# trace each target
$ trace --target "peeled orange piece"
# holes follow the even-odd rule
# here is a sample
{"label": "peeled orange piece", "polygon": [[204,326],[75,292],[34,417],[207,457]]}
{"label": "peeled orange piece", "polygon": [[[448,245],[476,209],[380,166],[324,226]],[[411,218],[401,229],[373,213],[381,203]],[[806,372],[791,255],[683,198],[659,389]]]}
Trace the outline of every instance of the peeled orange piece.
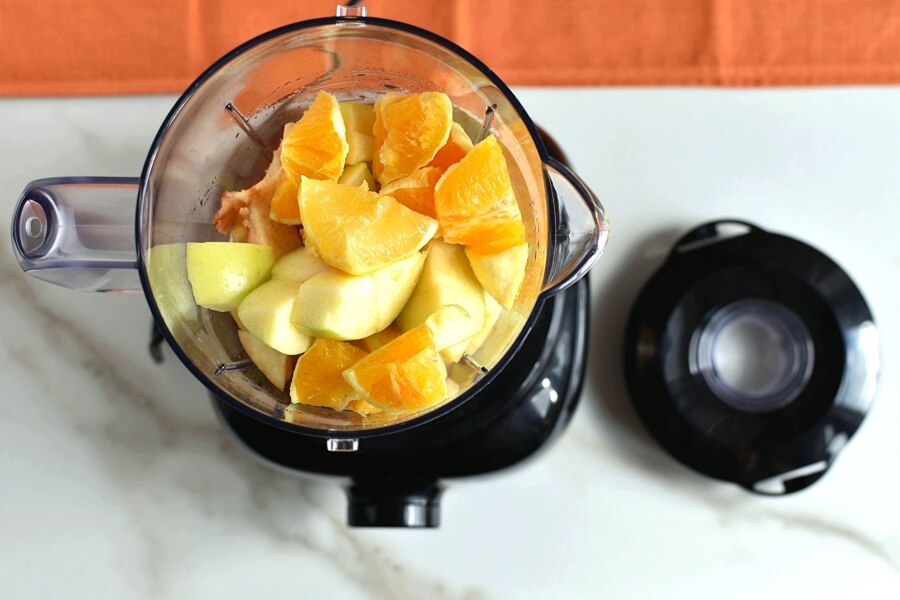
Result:
{"label": "peeled orange piece", "polygon": [[306,240],[326,263],[351,275],[364,275],[411,256],[421,249],[437,232],[437,221],[407,208],[390,196],[381,196],[368,190],[365,183],[359,186],[349,186],[330,181],[313,180],[303,177],[300,188],[300,207]]}
{"label": "peeled orange piece", "polygon": [[381,413],[382,409],[374,406],[362,399],[358,397],[348,403],[345,409],[356,413],[364,417],[375,414]]}
{"label": "peeled orange piece", "polygon": [[320,91],[314,101],[299,120],[285,134],[280,147],[280,156],[282,171],[273,201],[270,216],[273,220],[294,225],[300,223],[297,201],[297,189],[301,176],[318,179],[336,180],[342,173],[349,148],[346,138],[346,130],[339,104],[335,98],[326,92]]}
{"label": "peeled orange piece", "polygon": [[275,221],[286,224],[293,225],[297,225],[301,224],[298,193],[299,191],[299,183],[297,179],[287,171],[281,170],[272,199],[270,211],[270,218]]}
{"label": "peeled orange piece", "polygon": [[298,178],[304,176],[314,178],[335,180],[341,175],[349,148],[346,138],[346,130],[339,104],[331,94],[320,91],[311,105],[282,141],[281,150],[282,167]]}
{"label": "peeled orange piece", "polygon": [[452,104],[447,94],[436,92],[424,92],[415,94],[388,94],[375,102],[375,123],[373,129],[375,140],[375,152],[373,158],[373,169],[376,179],[384,186],[395,180],[406,176],[429,163],[448,140],[452,124]]}
{"label": "peeled orange piece", "polygon": [[357,394],[342,376],[342,372],[351,367],[366,356],[367,352],[349,343],[318,338],[312,345],[298,360],[294,372],[290,390],[291,402],[326,407],[341,411],[352,401],[358,398]]}
{"label": "peeled orange piece", "polygon": [[380,194],[390,196],[408,208],[422,214],[433,218],[437,216],[434,207],[434,187],[443,172],[440,168],[432,167],[425,167],[414,171],[411,175],[394,181],[381,189]]}
{"label": "peeled orange piece", "polygon": [[473,147],[473,143],[461,125],[454,122],[451,127],[450,135],[447,142],[438,152],[433,159],[426,166],[439,168],[442,172],[461,160]]}
{"label": "peeled orange piece", "polygon": [[524,224],[512,186],[505,158],[497,138],[491,135],[475,146],[457,163],[449,168],[435,185],[435,210],[442,229],[445,241],[465,245],[473,252],[481,254],[493,254],[525,242]]}
{"label": "peeled orange piece", "polygon": [[440,403],[447,397],[446,371],[442,358],[437,350],[429,327],[424,324],[407,332],[368,355],[344,372],[344,378],[367,402],[388,412],[415,412]]}

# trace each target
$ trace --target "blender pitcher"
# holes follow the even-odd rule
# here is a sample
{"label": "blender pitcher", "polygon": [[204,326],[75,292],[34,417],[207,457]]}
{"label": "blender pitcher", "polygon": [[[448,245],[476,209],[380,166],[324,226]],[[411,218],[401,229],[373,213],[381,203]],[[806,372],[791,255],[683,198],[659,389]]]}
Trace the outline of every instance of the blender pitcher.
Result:
{"label": "blender pitcher", "polygon": [[[143,292],[159,329],[187,368],[222,401],[268,425],[317,438],[330,449],[339,449],[368,436],[384,435],[425,423],[462,405],[501,372],[531,326],[541,302],[582,278],[603,250],[609,233],[603,208],[592,192],[574,173],[548,155],[534,125],[512,93],[488,67],[454,43],[408,24],[368,17],[362,11],[340,7],[338,16],[291,24],[244,43],[209,67],[177,101],[153,141],[140,178],[57,178],[32,181],[22,193],[12,224],[13,249],[23,270],[41,280],[82,291]],[[372,102],[387,92],[443,91],[453,101],[455,117],[475,140],[488,131],[497,137],[503,147],[526,228],[529,251],[525,282],[514,306],[503,315],[484,346],[451,369],[450,376],[460,390],[438,406],[394,419],[379,419],[290,404],[286,394],[270,385],[246,360],[231,316],[196,307],[186,274],[185,243],[224,239],[211,223],[223,191],[247,188],[261,177],[277,144],[284,123],[298,119],[320,89],[340,99]]]}

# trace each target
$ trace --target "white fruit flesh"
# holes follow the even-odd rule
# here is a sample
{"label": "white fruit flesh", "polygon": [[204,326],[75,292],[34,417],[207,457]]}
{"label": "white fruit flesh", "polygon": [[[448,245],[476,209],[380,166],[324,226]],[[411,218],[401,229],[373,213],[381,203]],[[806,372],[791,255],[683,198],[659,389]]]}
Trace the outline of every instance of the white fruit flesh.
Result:
{"label": "white fruit flesh", "polygon": [[246,330],[238,330],[239,339],[247,354],[254,364],[273,385],[276,389],[283,391],[292,374],[296,357],[283,354],[271,348]]}
{"label": "white fruit flesh", "polygon": [[338,180],[338,183],[346,185],[359,186],[365,181],[369,190],[375,190],[375,180],[368,166],[364,161],[360,163],[351,165],[346,167],[343,173]]}
{"label": "white fruit flesh", "polygon": [[[462,246],[447,243],[436,240],[431,243],[422,273],[409,301],[397,319],[397,324],[402,330],[407,331],[423,323],[432,315],[438,312],[442,307],[455,304],[461,307],[470,317],[472,334],[480,330],[484,322],[484,306],[483,291],[471,269]],[[444,359],[453,362],[460,359],[465,349],[464,339],[457,344],[445,349],[443,355]]]}
{"label": "white fruit flesh", "polygon": [[298,283],[302,283],[319,273],[329,268],[327,264],[311,252],[308,248],[303,247],[295,250],[287,254],[277,261],[272,269],[272,279],[276,279],[294,281]]}
{"label": "white fruit flesh", "polygon": [[194,298],[197,305],[216,311],[230,311],[237,307],[250,292],[268,279],[274,262],[273,249],[265,245],[227,242],[193,242],[187,244],[186,258],[188,278],[191,284]]}
{"label": "white fruit flesh", "polygon": [[286,355],[297,355],[306,351],[312,343],[312,338],[293,325],[291,318],[298,287],[296,282],[280,280],[272,280],[251,291],[237,309],[239,318],[247,330],[268,346]]}
{"label": "white fruit flesh", "polygon": [[501,305],[486,291],[484,292],[485,310],[485,319],[482,329],[468,340],[465,350],[465,354],[472,354],[480,348],[490,334],[498,320],[503,309]]}
{"label": "white fruit flesh", "polygon": [[374,105],[354,102],[340,102],[339,104],[346,130],[346,134],[349,150],[346,160],[346,165],[352,165],[363,162],[372,161],[375,143],[373,133],[373,129],[375,117]]}
{"label": "white fruit flesh", "polygon": [[423,253],[417,253],[412,256],[367,275],[353,276],[334,269],[321,272],[301,285],[297,294],[293,312],[293,323],[302,331],[312,336],[336,340],[355,340],[364,338],[388,327],[407,302],[422,271],[425,258]]}
{"label": "white fruit flesh", "polygon": [[438,351],[442,351],[463,343],[463,349],[470,338],[479,331],[478,323],[471,318],[468,312],[458,305],[454,304],[444,306],[426,319],[426,323],[431,331],[435,346]]}
{"label": "white fruit flesh", "polygon": [[518,294],[525,276],[528,254],[528,244],[524,243],[490,255],[481,255],[474,253],[467,249],[466,253],[473,271],[476,277],[484,289],[489,293],[505,308],[511,308]]}

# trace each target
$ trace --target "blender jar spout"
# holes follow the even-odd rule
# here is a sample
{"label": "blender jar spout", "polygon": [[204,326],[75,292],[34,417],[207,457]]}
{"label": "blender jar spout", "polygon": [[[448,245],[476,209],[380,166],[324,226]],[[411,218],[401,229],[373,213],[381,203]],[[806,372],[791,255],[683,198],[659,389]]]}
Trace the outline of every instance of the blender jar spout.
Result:
{"label": "blender jar spout", "polygon": [[34,277],[67,288],[88,291],[140,292],[141,287],[136,268],[135,213],[139,184],[138,178],[84,177],[38,179],[27,185],[14,212],[11,235],[14,253],[23,271]]}
{"label": "blender jar spout", "polygon": [[543,294],[548,297],[566,289],[584,277],[602,253],[608,241],[609,223],[605,210],[598,198],[582,179],[564,164],[554,158],[548,158],[543,162],[549,182],[548,192],[552,205],[551,218],[555,218],[555,230],[550,240],[547,270]]}

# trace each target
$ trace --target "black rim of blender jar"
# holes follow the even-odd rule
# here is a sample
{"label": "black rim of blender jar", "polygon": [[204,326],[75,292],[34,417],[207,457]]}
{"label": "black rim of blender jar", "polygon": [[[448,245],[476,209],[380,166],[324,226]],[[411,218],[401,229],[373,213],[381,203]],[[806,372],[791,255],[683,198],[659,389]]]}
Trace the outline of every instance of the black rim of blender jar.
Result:
{"label": "black rim of blender jar", "polygon": [[[281,420],[253,408],[223,390],[213,382],[211,374],[199,370],[181,349],[161,315],[150,286],[141,234],[149,173],[152,168],[162,140],[186,103],[206,81],[228,63],[252,48],[278,36],[310,28],[347,23],[370,25],[404,31],[445,47],[470,63],[485,76],[502,92],[527,128],[543,163],[556,163],[549,155],[537,128],[513,93],[490,68],[472,54],[448,39],[421,28],[394,20],[371,17],[327,17],[293,23],[264,33],[241,44],[217,60],[192,82],[170,110],[153,140],[140,177],[140,191],[136,208],[135,235],[137,250],[137,268],[143,290],[155,322],[172,349],[187,369],[216,396],[240,412],[276,427],[297,433],[324,438],[365,438],[386,435],[420,426],[444,415],[465,403],[488,384],[505,367],[519,350],[525,338],[531,331],[546,299],[545,292],[540,293],[520,333],[497,363],[465,392],[456,398],[433,410],[404,422],[379,427],[349,431],[311,428]],[[548,209],[548,251],[557,228],[557,215]],[[544,168],[545,192],[549,199],[555,192]]]}

